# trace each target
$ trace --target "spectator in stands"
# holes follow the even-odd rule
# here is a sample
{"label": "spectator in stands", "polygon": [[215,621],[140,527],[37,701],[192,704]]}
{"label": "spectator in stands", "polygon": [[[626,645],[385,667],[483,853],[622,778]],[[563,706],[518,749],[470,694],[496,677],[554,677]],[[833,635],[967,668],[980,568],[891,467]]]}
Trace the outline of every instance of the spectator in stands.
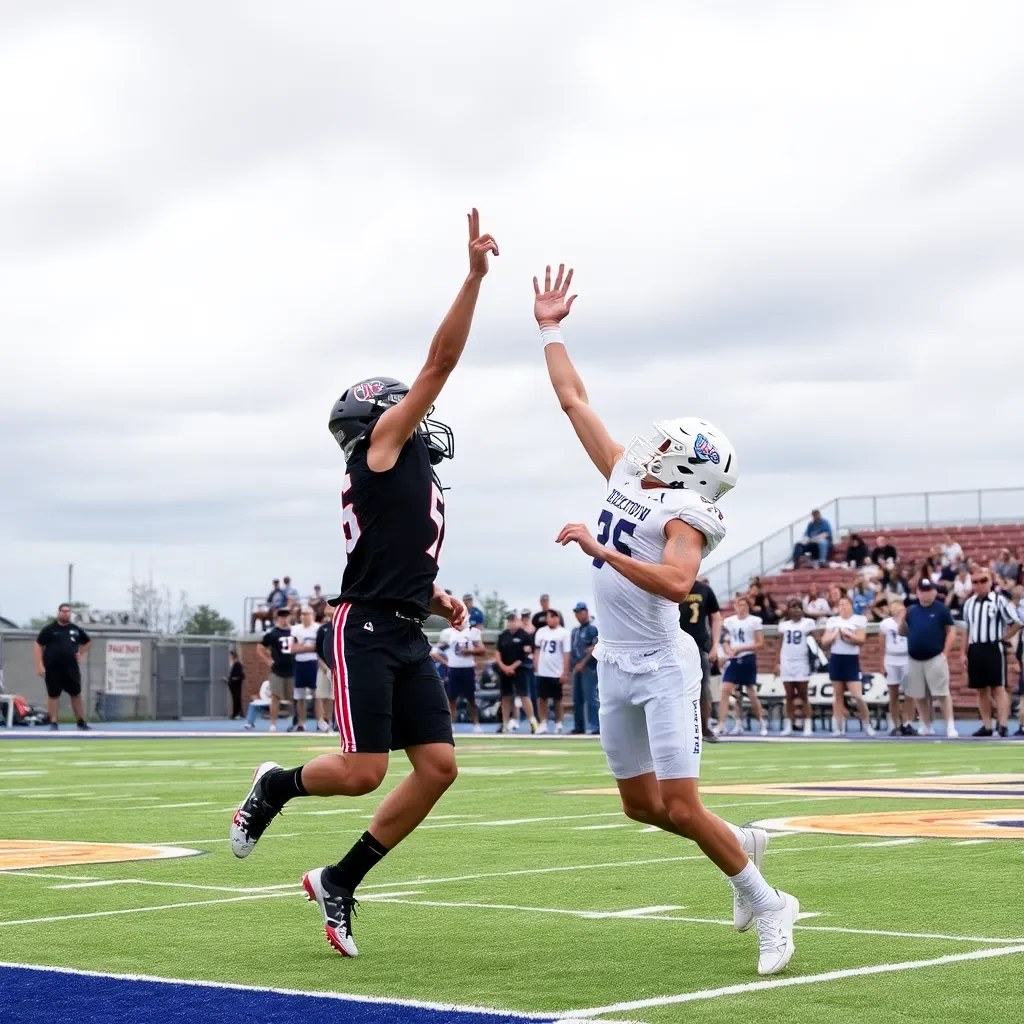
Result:
{"label": "spectator in stands", "polygon": [[264,634],[258,653],[265,666],[269,670],[270,698],[270,732],[277,732],[277,720],[281,701],[294,702],[294,656],[291,651],[293,640],[290,621],[290,613],[287,607],[278,607],[275,612],[274,626]]}
{"label": "spectator in stands", "polygon": [[816,620],[816,627],[823,628],[828,618],[831,614],[831,607],[827,599],[819,595],[818,587],[812,583],[809,588],[808,594],[803,601],[803,608],[805,615]]}
{"label": "spectator in stands", "polygon": [[882,578],[882,590],[888,599],[899,598],[905,601],[910,595],[910,589],[902,569],[898,564],[885,571]]}
{"label": "spectator in stands", "polygon": [[[890,736],[914,736],[912,723],[915,716],[914,701],[906,694],[906,686],[909,669],[909,657],[907,651],[907,637],[899,631],[906,614],[906,606],[900,598],[894,598],[889,606],[891,614],[880,623],[879,630],[883,646],[883,664],[888,690]],[[901,696],[904,700],[901,706]]]}
{"label": "spectator in stands", "polygon": [[538,733],[546,733],[548,729],[548,713],[549,701],[554,704],[555,732],[560,734],[563,729],[563,696],[565,683],[569,683],[571,634],[561,624],[561,617],[556,610],[549,608],[546,613],[546,625],[537,629],[534,635],[535,645],[535,658],[538,693]]}
{"label": "spectator in stands", "polygon": [[[532,622],[534,631],[547,625],[547,614],[550,608],[550,599],[548,594],[542,594],[539,599],[541,610],[537,613],[533,615]],[[564,627],[564,619],[560,612],[556,611],[559,621],[559,625]]]}
{"label": "spectator in stands", "polygon": [[242,717],[242,688],[245,678],[244,667],[239,658],[237,650],[233,649],[229,651],[229,672],[226,680],[231,697],[232,705],[231,720]]}
{"label": "spectator in stands", "polygon": [[811,518],[806,527],[803,537],[794,545],[793,558],[793,569],[799,568],[801,557],[806,553],[811,559],[812,565],[816,567],[827,562],[832,542],[832,529],[830,523],[822,517],[820,510],[814,509],[811,514]]}
{"label": "spectator in stands", "polygon": [[872,550],[870,557],[872,562],[884,568],[891,567],[898,559],[897,549],[892,544],[887,542],[884,536],[880,535],[876,537],[875,546]]}
{"label": "spectator in stands", "polygon": [[778,622],[777,604],[770,594],[764,591],[759,578],[754,576],[746,595],[750,608],[751,614],[760,618],[763,624],[770,625]]}
{"label": "spectator in stands", "polygon": [[290,577],[286,575],[282,578],[283,589],[285,596],[285,604],[291,615],[293,623],[297,622],[301,604],[299,592],[291,583]]}
{"label": "spectator in stands", "polygon": [[272,589],[268,595],[265,604],[261,605],[254,610],[251,617],[251,631],[255,633],[258,621],[261,629],[267,628],[267,624],[273,622],[275,612],[279,607],[283,607],[286,603],[286,596],[280,585],[279,578],[273,578],[272,583]]}
{"label": "spectator in stands", "polygon": [[[527,674],[527,681],[528,691],[533,707],[537,708],[537,692],[534,653],[531,647],[531,651],[524,660],[523,667]],[[520,627],[533,639],[537,628],[533,625],[533,617],[530,609],[523,609],[520,614]]]}
{"label": "spectator in stands", "polygon": [[476,628],[484,628],[485,616],[483,610],[475,606],[474,597],[471,593],[465,593],[462,599],[467,611],[467,622],[469,626]]}
{"label": "spectator in stands", "polygon": [[314,614],[314,621],[319,624],[323,622],[326,616],[327,602],[322,594],[320,584],[314,585],[314,595],[309,599],[308,603]]}
{"label": "spectator in stands", "polygon": [[574,733],[596,735],[600,733],[597,663],[592,654],[598,639],[598,629],[591,619],[586,603],[579,601],[573,609],[578,625],[572,629],[570,642],[573,682]]}
{"label": "spectator in stands", "polygon": [[863,616],[854,614],[853,605],[849,597],[843,596],[838,602],[837,615],[830,618],[821,640],[822,645],[830,650],[829,661],[829,676],[833,690],[833,735],[842,735],[845,731],[846,714],[845,697],[847,691],[854,700],[864,733],[869,736],[874,735],[867,706],[863,698],[859,657],[860,649],[866,640],[866,620]]}
{"label": "spectator in stands", "polygon": [[906,615],[900,624],[900,631],[908,640],[909,665],[906,690],[908,696],[915,700],[922,722],[921,735],[933,735],[932,722],[932,700],[937,699],[945,716],[947,736],[954,737],[958,735],[953,714],[948,656],[956,637],[954,623],[948,608],[936,599],[936,589],[930,579],[922,578],[916,587],[917,601],[907,607]]}
{"label": "spectator in stands", "polygon": [[1020,569],[1020,563],[1014,560],[1009,550],[1005,548],[1000,551],[998,558],[992,562],[991,568],[995,575],[1003,585],[1010,586],[1016,584]]}
{"label": "spectator in stands", "polygon": [[863,616],[867,615],[869,609],[875,601],[876,594],[864,578],[859,578],[849,596],[853,606],[854,614]]}
{"label": "spectator in stands", "polygon": [[959,613],[962,609],[964,603],[973,591],[973,580],[965,565],[961,565],[956,572],[951,586],[948,591],[945,602],[953,613]]}
{"label": "spectator in stands", "polygon": [[845,561],[847,565],[854,568],[858,568],[862,566],[870,560],[870,553],[868,548],[862,537],[858,534],[854,533],[849,536],[845,556]]}
{"label": "spectator in stands", "polygon": [[943,564],[948,565],[957,565],[963,558],[963,550],[960,544],[948,533],[941,548]]}
{"label": "spectator in stands", "polygon": [[831,584],[828,589],[827,594],[827,599],[832,616],[839,614],[839,602],[847,596],[846,588],[838,584]]}
{"label": "spectator in stands", "polygon": [[253,730],[260,711],[270,707],[272,697],[270,684],[269,680],[264,680],[260,686],[257,698],[251,701],[247,710],[246,721],[243,727],[246,730]]}

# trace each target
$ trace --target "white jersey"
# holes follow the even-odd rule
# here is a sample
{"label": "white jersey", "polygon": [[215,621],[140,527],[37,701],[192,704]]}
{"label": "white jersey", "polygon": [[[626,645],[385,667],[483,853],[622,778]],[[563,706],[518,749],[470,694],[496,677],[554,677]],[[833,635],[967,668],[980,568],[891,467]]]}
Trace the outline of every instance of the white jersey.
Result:
{"label": "white jersey", "polygon": [[[704,538],[702,557],[706,557],[724,538],[726,531],[723,516],[717,506],[693,491],[661,487],[642,488],[643,471],[620,459],[612,470],[597,520],[596,540],[642,562],[662,563],[666,541],[665,528],[670,520],[679,519],[700,531]],[[601,627],[601,641],[646,647],[678,644],[684,635],[679,624],[679,606],[668,599],[648,593],[602,562],[594,560],[592,585],[597,619]]]}
{"label": "white jersey", "polygon": [[[318,624],[314,623],[308,627],[304,626],[301,624],[291,627],[291,632],[292,636],[297,643],[303,645],[311,644],[315,646],[316,639],[319,628]],[[315,649],[313,651],[294,654],[296,662],[303,662],[316,661],[317,655]]]}
{"label": "white jersey", "polygon": [[467,652],[472,648],[482,643],[482,636],[479,628],[467,626],[460,630],[449,627],[442,631],[439,638],[439,645],[445,653],[449,668],[475,668],[475,659],[473,655]]}
{"label": "white jersey", "polygon": [[[762,630],[763,626],[761,617],[748,614],[744,619],[734,615],[728,617],[723,621],[722,628],[724,638],[728,643],[731,649],[752,645],[755,641],[756,633]],[[755,651],[746,651],[729,660],[737,660],[755,657]]]}
{"label": "white jersey", "polygon": [[863,615],[854,615],[849,618],[834,616],[828,620],[826,629],[839,631],[831,646],[831,653],[838,655],[859,655],[861,647],[847,641],[844,637],[842,631],[855,632],[866,628],[867,620]]}
{"label": "white jersey", "polygon": [[780,660],[781,678],[785,681],[801,681],[810,677],[810,650],[807,642],[811,632],[817,627],[815,621],[807,616],[797,620],[784,619],[780,621],[777,628],[780,640]]}
{"label": "white jersey", "polygon": [[886,663],[903,664],[908,663],[908,637],[900,635],[899,626],[895,618],[889,616],[879,624],[879,631],[885,636],[885,659]]}
{"label": "white jersey", "polygon": [[570,652],[571,638],[569,631],[564,627],[560,626],[553,628],[545,626],[537,629],[533,637],[535,670],[536,675],[540,677],[558,678],[562,676],[564,669],[564,654]]}

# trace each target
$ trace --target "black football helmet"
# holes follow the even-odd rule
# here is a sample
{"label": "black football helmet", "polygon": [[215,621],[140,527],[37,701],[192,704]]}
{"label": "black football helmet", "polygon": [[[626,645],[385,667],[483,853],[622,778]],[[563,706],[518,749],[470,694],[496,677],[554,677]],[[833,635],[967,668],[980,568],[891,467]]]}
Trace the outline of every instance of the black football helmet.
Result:
{"label": "black football helmet", "polygon": [[[329,420],[329,430],[341,448],[347,461],[357,442],[384,411],[404,399],[409,391],[408,386],[396,379],[388,377],[373,377],[361,381],[345,390],[332,408]],[[431,418],[432,406],[417,431],[427,446],[431,464],[436,465],[446,458],[452,458],[454,454],[454,434],[449,426]]]}

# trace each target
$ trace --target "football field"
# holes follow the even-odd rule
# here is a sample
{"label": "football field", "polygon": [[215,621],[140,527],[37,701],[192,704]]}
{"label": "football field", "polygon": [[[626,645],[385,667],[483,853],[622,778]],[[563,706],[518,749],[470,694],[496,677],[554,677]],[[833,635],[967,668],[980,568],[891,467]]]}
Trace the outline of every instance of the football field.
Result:
{"label": "football field", "polygon": [[407,773],[398,755],[380,793],[353,800],[294,800],[245,862],[232,857],[227,839],[230,818],[260,760],[294,765],[337,746],[330,737],[263,734],[232,739],[8,740],[0,746],[0,1020],[95,1021],[201,1020],[416,1022],[573,1019],[646,1022],[765,1020],[1017,1021],[1024,996],[1024,744],[1019,742],[729,741],[704,750],[705,803],[734,823],[766,822],[773,835],[762,869],[771,883],[798,896],[802,912],[792,964],[778,977],[757,977],[757,933],[732,930],[730,887],[691,844],[623,817],[597,741],[459,736],[460,777],[424,825],[366,878],[354,927],[360,957],[344,960],[328,946],[317,907],[305,901],[299,882],[304,870],[337,860],[363,830],[381,796]]}

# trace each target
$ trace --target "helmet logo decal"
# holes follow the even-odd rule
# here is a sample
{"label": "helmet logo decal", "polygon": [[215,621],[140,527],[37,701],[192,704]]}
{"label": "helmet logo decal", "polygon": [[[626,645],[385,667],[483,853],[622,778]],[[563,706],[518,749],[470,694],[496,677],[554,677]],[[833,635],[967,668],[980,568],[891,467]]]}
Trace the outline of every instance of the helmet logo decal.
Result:
{"label": "helmet logo decal", "polygon": [[363,402],[371,401],[376,397],[384,393],[387,389],[386,385],[377,379],[361,382],[353,387],[352,393],[356,400]]}
{"label": "helmet logo decal", "polygon": [[695,456],[702,461],[709,461],[717,466],[720,462],[720,456],[717,449],[703,433],[698,433],[697,437],[694,443],[694,448]]}

